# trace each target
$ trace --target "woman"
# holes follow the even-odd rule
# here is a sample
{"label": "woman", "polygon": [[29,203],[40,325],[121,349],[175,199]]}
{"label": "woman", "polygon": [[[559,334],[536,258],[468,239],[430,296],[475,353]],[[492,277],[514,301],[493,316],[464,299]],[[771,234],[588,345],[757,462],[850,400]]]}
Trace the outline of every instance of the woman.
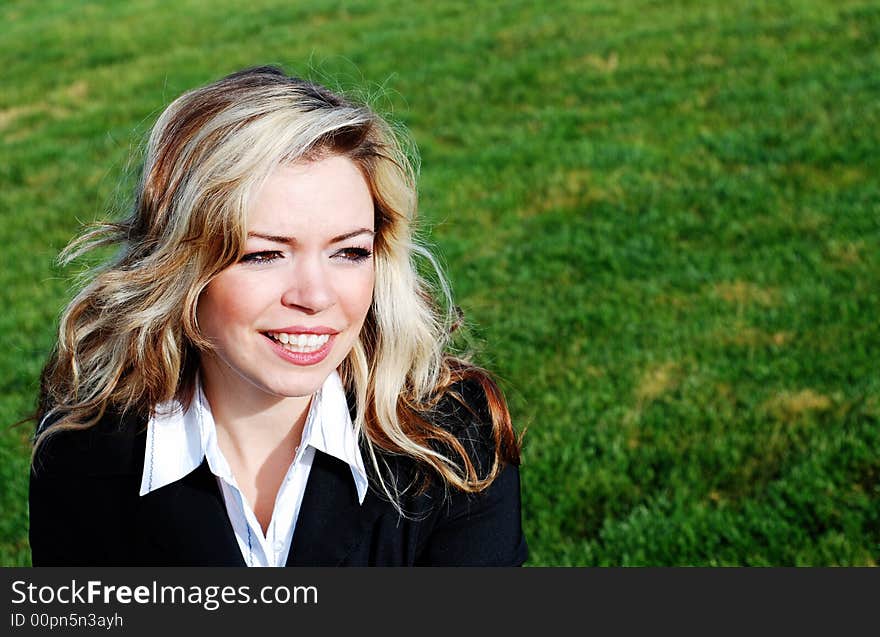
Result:
{"label": "woman", "polygon": [[485,371],[445,352],[455,319],[435,302],[412,264],[414,252],[430,257],[411,237],[416,207],[414,171],[388,125],[371,110],[271,66],[245,70],[181,96],[166,109],[153,128],[133,212],[125,222],[93,228],[67,249],[68,260],[99,245],[118,244],[120,252],[72,301],[61,317],[58,343],[43,372],[30,494],[32,564],[289,565],[520,565],[528,555],[520,524],[519,447],[502,394]]}

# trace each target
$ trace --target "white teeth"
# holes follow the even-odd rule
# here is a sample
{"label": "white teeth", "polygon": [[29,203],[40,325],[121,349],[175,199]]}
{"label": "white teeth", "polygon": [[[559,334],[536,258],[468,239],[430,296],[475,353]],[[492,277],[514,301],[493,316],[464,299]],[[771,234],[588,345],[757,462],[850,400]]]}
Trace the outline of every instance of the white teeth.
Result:
{"label": "white teeth", "polygon": [[302,353],[310,352],[318,350],[328,342],[330,335],[326,334],[293,334],[268,332],[269,336],[281,344],[286,349],[293,352]]}

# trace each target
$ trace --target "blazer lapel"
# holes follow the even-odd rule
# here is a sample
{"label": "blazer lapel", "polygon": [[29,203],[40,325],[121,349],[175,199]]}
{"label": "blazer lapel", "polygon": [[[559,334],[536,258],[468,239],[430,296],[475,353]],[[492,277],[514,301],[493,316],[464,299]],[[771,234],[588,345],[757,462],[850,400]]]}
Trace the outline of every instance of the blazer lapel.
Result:
{"label": "blazer lapel", "polygon": [[333,456],[316,450],[302,502],[286,566],[339,566],[357,544],[383,509],[381,501],[369,489],[362,505],[358,502],[357,493],[349,465]]}
{"label": "blazer lapel", "polygon": [[[233,531],[219,487],[205,460],[198,468],[183,478],[139,498],[137,518],[138,538],[137,561],[157,565],[246,566]],[[339,566],[362,539],[374,522],[390,505],[379,499],[370,488],[362,505],[358,502],[356,489],[349,464],[316,449],[286,565],[291,566]]]}
{"label": "blazer lapel", "polygon": [[150,560],[154,563],[167,563],[179,565],[226,566],[245,566],[244,561],[227,514],[224,502],[215,478],[208,467],[206,460],[199,467],[182,479],[143,496],[139,512],[140,522],[139,527],[143,529],[145,550],[155,554]]}

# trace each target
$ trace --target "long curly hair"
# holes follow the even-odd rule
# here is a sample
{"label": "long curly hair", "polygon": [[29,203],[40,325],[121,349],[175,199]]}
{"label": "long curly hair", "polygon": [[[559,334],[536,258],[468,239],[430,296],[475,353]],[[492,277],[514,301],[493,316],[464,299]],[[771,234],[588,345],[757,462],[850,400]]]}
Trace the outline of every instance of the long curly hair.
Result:
{"label": "long curly hair", "polygon": [[[185,407],[192,401],[201,354],[212,347],[199,331],[196,315],[197,300],[212,278],[242,257],[246,237],[247,213],[266,178],[280,165],[335,153],[348,158],[361,169],[373,196],[375,215],[375,286],[373,300],[357,342],[338,370],[355,407],[355,428],[366,440],[369,457],[382,490],[397,504],[403,491],[383,478],[383,457],[406,455],[454,488],[470,492],[480,491],[491,483],[504,463],[519,463],[519,446],[503,396],[487,371],[449,353],[450,335],[458,320],[447,282],[429,251],[415,239],[417,169],[406,138],[366,105],[355,103],[319,85],[286,74],[276,66],[246,69],[178,97],[159,117],[150,134],[142,174],[131,213],[122,221],[93,225],[66,248],[60,259],[66,263],[100,246],[117,245],[118,252],[71,301],[61,315],[57,344],[43,370],[36,419],[41,423],[33,449],[57,431],[90,428],[108,412],[150,417],[158,405],[177,399]],[[459,439],[428,416],[441,397],[453,391],[456,382],[475,380],[485,393],[494,442],[494,461],[488,471],[478,471]],[[435,270],[433,285],[418,273],[414,260],[424,256]]]}

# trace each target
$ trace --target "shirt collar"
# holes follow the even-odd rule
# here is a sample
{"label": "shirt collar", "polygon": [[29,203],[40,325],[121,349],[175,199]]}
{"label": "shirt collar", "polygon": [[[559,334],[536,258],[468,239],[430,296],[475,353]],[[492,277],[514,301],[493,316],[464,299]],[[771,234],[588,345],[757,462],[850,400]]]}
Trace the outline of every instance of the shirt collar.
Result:
{"label": "shirt collar", "polygon": [[[197,468],[209,452],[211,460],[216,460],[216,429],[209,405],[198,382],[190,407],[186,410],[176,400],[159,406],[148,424],[144,467],[140,491],[141,496],[181,479]],[[300,446],[307,445],[342,460],[350,466],[360,504],[364,499],[369,484],[349,411],[344,389],[338,373],[334,370],[316,393],[311,403]],[[214,465],[219,462],[210,462],[215,473]],[[223,460],[220,465],[229,468]]]}

